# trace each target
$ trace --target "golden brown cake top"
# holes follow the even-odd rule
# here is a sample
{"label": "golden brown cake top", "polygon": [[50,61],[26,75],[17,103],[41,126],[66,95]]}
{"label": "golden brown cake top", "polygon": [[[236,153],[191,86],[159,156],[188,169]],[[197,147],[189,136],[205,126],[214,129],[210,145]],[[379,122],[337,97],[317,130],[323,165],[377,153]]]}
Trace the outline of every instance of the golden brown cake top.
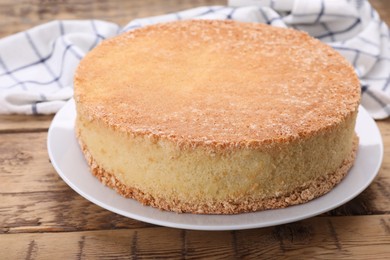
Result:
{"label": "golden brown cake top", "polygon": [[360,97],[359,82],[352,68],[345,59],[330,47],[302,32],[260,24],[228,21],[192,20],[153,25],[135,30],[105,41],[93,50],[81,61],[75,77],[75,96],[78,112],[90,119],[99,119],[116,129],[139,135],[147,135],[195,144],[248,145],[290,140],[338,125],[357,110]]}

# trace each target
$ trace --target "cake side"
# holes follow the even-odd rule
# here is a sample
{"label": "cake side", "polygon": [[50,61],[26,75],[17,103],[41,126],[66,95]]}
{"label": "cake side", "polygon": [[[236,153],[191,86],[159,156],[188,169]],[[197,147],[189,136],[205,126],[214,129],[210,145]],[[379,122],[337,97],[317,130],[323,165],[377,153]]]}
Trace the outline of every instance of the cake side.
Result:
{"label": "cake side", "polygon": [[[352,166],[355,159],[358,147],[358,138],[355,134],[353,141],[351,150],[336,170],[303,183],[290,192],[282,192],[277,196],[258,198],[251,196],[233,197],[224,201],[212,199],[206,200],[181,200],[177,198],[165,197],[157,192],[146,192],[139,188],[128,186],[118,179],[117,175],[104,169],[92,156],[88,149],[80,138],[78,140],[83,153],[93,175],[106,186],[112,188],[122,196],[136,200],[144,205],[151,206],[159,209],[181,213],[210,214],[234,214],[264,210],[282,208],[307,202],[325,194],[331,190],[345,177]],[[195,193],[200,191],[193,191]]]}
{"label": "cake side", "polygon": [[[197,148],[183,150],[174,143],[168,143],[124,133],[102,126],[100,122],[93,121],[89,122],[78,116],[77,123],[78,139],[92,171],[98,176],[110,177],[117,186],[118,192],[129,197],[133,197],[145,204],[165,209],[185,212],[225,214],[236,213],[240,210],[248,211],[286,206],[310,200],[326,192],[338,183],[352,164],[357,145],[354,132],[355,114],[334,130],[314,137],[301,139],[284,145],[276,144],[258,149],[247,148],[232,151],[216,150],[212,153],[209,149]],[[278,203],[273,206],[269,203],[277,198]],[[307,189],[316,187],[317,191]],[[321,182],[321,186],[312,186]],[[226,209],[219,209],[225,204]],[[297,203],[292,199],[297,198]],[[244,205],[249,206],[244,210]]]}

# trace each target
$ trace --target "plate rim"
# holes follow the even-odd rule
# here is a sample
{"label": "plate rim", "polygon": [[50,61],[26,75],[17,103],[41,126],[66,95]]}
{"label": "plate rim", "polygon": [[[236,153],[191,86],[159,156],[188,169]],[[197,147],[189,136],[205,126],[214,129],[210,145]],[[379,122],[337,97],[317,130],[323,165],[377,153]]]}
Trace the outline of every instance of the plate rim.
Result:
{"label": "plate rim", "polygon": [[[379,154],[380,156],[373,172],[367,182],[356,190],[353,195],[345,198],[336,203],[331,207],[326,207],[325,209],[314,212],[310,212],[290,219],[283,219],[275,221],[270,224],[253,223],[236,225],[202,225],[179,223],[171,222],[158,219],[148,216],[141,216],[134,213],[122,210],[98,200],[75,185],[62,170],[60,166],[59,166],[51,148],[52,146],[52,138],[56,123],[66,116],[65,112],[71,108],[68,107],[75,106],[73,97],[66,103],[64,107],[60,109],[54,117],[49,127],[47,139],[47,149],[51,163],[59,176],[61,177],[64,182],[80,195],[91,202],[105,209],[120,215],[140,221],[161,226],[183,229],[192,230],[217,231],[238,230],[258,228],[273,226],[294,222],[322,214],[346,203],[356,197],[362,192],[371,184],[378,174],[383,161],[384,149],[381,132],[376,123],[369,115],[367,111],[361,106],[359,108],[359,113],[365,114],[364,116],[368,117],[378,136],[377,136],[379,143]],[[187,213],[181,214],[179,215],[204,216],[211,216],[227,218],[237,216],[244,214],[258,214],[265,211],[258,211],[258,212],[235,214],[236,215],[202,215]],[[297,207],[307,204],[307,203],[292,206],[282,209],[272,209],[266,211],[281,211],[288,208]],[[102,188],[108,188],[99,182]],[[332,190],[325,194],[324,196],[331,194]],[[178,214],[173,212],[165,212],[168,214]],[[318,198],[309,202],[315,202]],[[153,208],[155,210],[161,211],[161,210]]]}

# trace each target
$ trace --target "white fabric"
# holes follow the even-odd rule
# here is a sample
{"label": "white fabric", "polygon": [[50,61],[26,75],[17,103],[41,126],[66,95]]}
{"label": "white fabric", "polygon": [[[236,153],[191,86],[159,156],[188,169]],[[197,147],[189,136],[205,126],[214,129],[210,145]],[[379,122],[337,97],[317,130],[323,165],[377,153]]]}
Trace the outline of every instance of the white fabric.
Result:
{"label": "white fabric", "polygon": [[97,45],[101,39],[114,36],[118,33],[119,29],[118,25],[100,21],[54,21],[33,28],[25,32],[18,33],[0,40],[0,113],[39,114],[49,114],[57,112],[73,95],[72,82],[74,71],[81,58],[90,50]]}
{"label": "white fabric", "polygon": [[390,39],[388,26],[379,18],[377,13],[366,0],[229,0],[229,6],[220,6],[202,7],[171,14],[134,20],[121,29],[118,25],[102,21],[91,20],[85,21],[54,21],[8,37],[0,40],[0,113],[47,114],[57,112],[73,94],[72,87],[73,73],[80,59],[103,39],[144,26],[156,23],[187,19],[231,19],[240,21],[266,23],[274,26],[289,27],[305,31],[336,49],[353,65],[361,81],[362,89],[362,104],[375,119],[390,117]]}

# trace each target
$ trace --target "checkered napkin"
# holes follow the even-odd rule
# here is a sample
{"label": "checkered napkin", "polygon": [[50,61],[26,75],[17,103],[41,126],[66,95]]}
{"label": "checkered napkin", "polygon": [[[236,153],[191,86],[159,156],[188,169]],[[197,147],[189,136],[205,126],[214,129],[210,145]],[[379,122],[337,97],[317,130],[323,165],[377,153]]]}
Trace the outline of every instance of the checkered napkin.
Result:
{"label": "checkered napkin", "polygon": [[290,27],[305,31],[336,49],[353,65],[361,81],[362,93],[362,104],[374,118],[381,119],[390,116],[390,37],[388,28],[368,2],[363,0],[229,0],[229,6],[202,7],[171,14],[134,20],[122,28],[115,24],[98,20],[78,21],[54,21],[8,37],[0,40],[0,113],[41,114],[56,113],[73,95],[72,84],[74,70],[82,57],[102,40],[120,33],[155,23],[187,19],[230,19],[247,22],[259,22],[281,27]]}

